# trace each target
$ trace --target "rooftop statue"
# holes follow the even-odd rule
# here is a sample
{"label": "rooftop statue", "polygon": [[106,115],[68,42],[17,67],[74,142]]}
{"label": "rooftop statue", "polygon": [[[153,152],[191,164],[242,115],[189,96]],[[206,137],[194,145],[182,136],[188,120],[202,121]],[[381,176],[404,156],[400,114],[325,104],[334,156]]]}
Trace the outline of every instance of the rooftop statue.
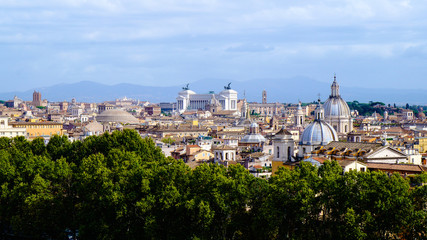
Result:
{"label": "rooftop statue", "polygon": [[227,86],[224,86],[224,89],[228,90],[231,89],[230,85],[231,85],[231,81],[230,83],[229,82]]}

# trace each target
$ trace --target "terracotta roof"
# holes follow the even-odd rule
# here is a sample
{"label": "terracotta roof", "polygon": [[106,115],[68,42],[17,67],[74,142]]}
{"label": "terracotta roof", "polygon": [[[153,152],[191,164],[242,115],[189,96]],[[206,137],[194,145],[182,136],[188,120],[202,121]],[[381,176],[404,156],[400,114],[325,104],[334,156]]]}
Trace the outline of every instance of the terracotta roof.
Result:
{"label": "terracotta roof", "polygon": [[322,157],[311,157],[312,159],[318,161],[318,162],[323,164],[324,162],[329,160],[329,159]]}
{"label": "terracotta roof", "polygon": [[380,143],[374,143],[354,142],[345,142],[333,141],[326,145],[324,148],[328,150],[332,150],[334,148],[338,150],[344,149],[348,149],[353,151],[356,150],[362,150],[366,152],[368,152],[372,150],[374,151],[382,147],[382,144]]}
{"label": "terracotta roof", "polygon": [[185,147],[193,148],[191,147],[196,147],[200,148],[200,146],[196,145],[188,145]]}
{"label": "terracotta roof", "polygon": [[9,125],[63,125],[62,123],[54,122],[9,122]]}
{"label": "terracotta roof", "polygon": [[366,163],[369,169],[389,170],[405,171],[418,172],[423,172],[427,170],[423,167],[419,165],[405,164],[395,164],[377,163]]}

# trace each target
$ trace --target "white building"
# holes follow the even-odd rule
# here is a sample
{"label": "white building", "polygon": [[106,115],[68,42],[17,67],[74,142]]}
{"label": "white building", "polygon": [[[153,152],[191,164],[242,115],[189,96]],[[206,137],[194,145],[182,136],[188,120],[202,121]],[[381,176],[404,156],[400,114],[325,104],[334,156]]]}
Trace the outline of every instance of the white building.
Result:
{"label": "white building", "polygon": [[196,140],[196,145],[197,145],[202,149],[208,151],[210,151],[212,147],[213,143],[213,141],[212,137],[206,136],[198,136]]}
{"label": "white building", "polygon": [[0,137],[7,137],[11,138],[13,137],[22,136],[26,137],[27,133],[26,128],[15,128],[11,126],[8,125],[8,120],[10,119],[6,116],[0,116]]}
{"label": "white building", "polygon": [[83,113],[83,109],[81,107],[75,106],[71,109],[72,116],[77,117],[78,117]]}
{"label": "white building", "polygon": [[214,162],[217,163],[223,164],[225,162],[232,161],[236,161],[236,148],[228,146],[223,146],[225,145],[216,147],[213,148],[214,158]]}
{"label": "white building", "polygon": [[283,128],[277,133],[276,133],[273,139],[273,148],[274,152],[273,157],[273,161],[280,162],[294,161],[294,158],[295,142],[290,132]]}
{"label": "white building", "polygon": [[222,110],[226,110],[237,111],[237,99],[238,93],[230,88],[230,84],[227,85],[229,86],[225,86],[223,91],[218,94],[212,92],[205,94],[197,94],[193,91],[188,89],[188,85],[182,89],[184,90],[178,93],[177,102],[177,109],[180,114],[188,110],[206,110],[207,105],[211,104],[212,100],[216,101],[217,100],[221,105]]}

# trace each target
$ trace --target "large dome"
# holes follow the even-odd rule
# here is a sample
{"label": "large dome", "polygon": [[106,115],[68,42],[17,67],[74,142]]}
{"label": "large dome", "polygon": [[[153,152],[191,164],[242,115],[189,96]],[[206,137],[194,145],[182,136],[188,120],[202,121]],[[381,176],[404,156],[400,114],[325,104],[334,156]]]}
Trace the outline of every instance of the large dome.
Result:
{"label": "large dome", "polygon": [[96,117],[97,122],[110,123],[114,123],[133,124],[138,124],[139,120],[129,113],[119,109],[110,109],[112,110],[108,110],[104,111]]}
{"label": "large dome", "polygon": [[326,118],[332,117],[336,117],[349,118],[350,116],[350,110],[347,103],[342,99],[339,93],[339,86],[336,80],[336,75],[334,75],[334,80],[332,85],[331,86],[331,94],[327,100],[325,102],[323,106],[324,108],[324,113]]}
{"label": "large dome", "polygon": [[303,132],[300,143],[302,145],[325,145],[332,141],[337,141],[338,139],[336,131],[329,124],[322,120],[316,119],[316,120],[306,127],[306,128]]}
{"label": "large dome", "polygon": [[330,96],[325,102],[323,106],[324,108],[325,117],[332,117],[334,116],[339,117],[343,117],[347,118],[350,117],[350,110],[348,104],[339,96],[334,97]]}

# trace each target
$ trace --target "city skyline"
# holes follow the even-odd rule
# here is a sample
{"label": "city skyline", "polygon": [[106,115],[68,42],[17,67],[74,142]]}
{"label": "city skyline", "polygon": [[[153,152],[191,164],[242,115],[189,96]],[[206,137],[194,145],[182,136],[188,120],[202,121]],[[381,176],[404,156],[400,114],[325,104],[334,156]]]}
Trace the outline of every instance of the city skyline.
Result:
{"label": "city skyline", "polygon": [[82,81],[91,81],[110,85],[125,83],[153,86],[175,86],[210,78],[229,79],[233,81],[249,81],[255,79],[271,78],[278,79],[302,76],[329,84],[335,71],[342,86],[371,88],[420,89],[427,72],[425,67],[427,52],[426,35],[423,30],[427,25],[424,15],[427,6],[424,2],[402,1],[309,1],[285,3],[277,1],[236,1],[232,3],[224,1],[115,1],[101,0],[89,1],[70,0],[61,2],[51,1],[1,1],[0,36],[2,92],[38,89],[61,83],[74,83]]}

